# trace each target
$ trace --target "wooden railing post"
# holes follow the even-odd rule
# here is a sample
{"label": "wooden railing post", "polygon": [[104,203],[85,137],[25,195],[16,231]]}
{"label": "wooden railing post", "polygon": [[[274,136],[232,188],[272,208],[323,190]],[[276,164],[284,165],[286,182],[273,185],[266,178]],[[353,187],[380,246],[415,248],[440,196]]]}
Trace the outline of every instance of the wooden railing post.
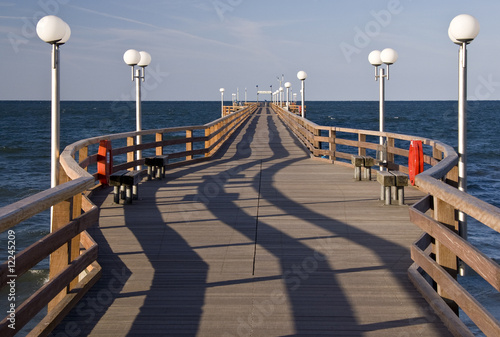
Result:
{"label": "wooden railing post", "polygon": [[[435,244],[436,262],[444,268],[456,280],[458,267],[457,258],[449,249],[438,241]],[[455,209],[448,204],[434,197],[434,211],[435,219],[446,225],[451,230],[458,232],[458,228],[455,227]],[[449,295],[438,285],[437,290],[438,294],[442,297],[453,310],[458,314],[458,306],[451,300]]]}
{"label": "wooden railing post", "polygon": [[331,128],[329,130],[329,150],[331,154],[329,159],[332,161],[335,161],[336,159],[335,153],[336,151],[336,144],[335,140],[336,136],[336,131]]}
{"label": "wooden railing post", "polygon": [[[458,222],[456,216],[456,210],[449,204],[435,197],[434,198],[434,208],[433,215],[434,219],[440,222],[454,232],[458,234]],[[440,265],[455,279],[457,279],[458,267],[458,263],[457,256],[454,254],[445,246],[438,241],[435,241],[435,248],[436,262]],[[450,299],[450,296],[438,285],[437,290],[438,294],[443,298],[454,312],[458,315],[458,307],[456,303]],[[448,174],[453,181],[454,171],[455,171],[458,179],[458,170],[451,170]]]}
{"label": "wooden railing post", "polygon": [[[73,214],[73,198],[70,198],[53,206],[51,212],[51,234],[64,226],[71,221]],[[73,251],[66,243],[50,255],[49,270],[49,279],[55,278],[60,272],[66,268],[71,261],[71,255],[73,255]],[[66,288],[53,298],[48,307],[49,312],[66,296],[68,289]],[[63,169],[59,169],[59,184],[63,184],[69,181],[68,177],[65,173]],[[72,241],[70,246],[73,246]]]}
{"label": "wooden railing post", "polygon": [[[88,158],[88,147],[86,146],[82,148],[81,148],[78,153],[78,162],[80,163],[87,158]],[[86,171],[88,171],[88,167],[87,166],[83,169]]]}
{"label": "wooden railing post", "polygon": [[443,156],[443,152],[436,148],[435,144],[432,148],[433,150],[433,158],[437,160],[438,162],[442,160]]}
{"label": "wooden railing post", "polygon": [[[163,133],[157,133],[156,132],[155,137],[156,142],[160,142],[163,141]],[[157,147],[156,148],[156,155],[163,155],[163,146],[159,146]]]}
{"label": "wooden railing post", "polygon": [[205,130],[205,135],[206,139],[205,144],[205,148],[206,152],[205,153],[205,157],[209,157],[210,155],[210,150],[209,152],[211,141],[210,137],[211,135],[211,131],[210,133],[211,127],[206,127]]}
{"label": "wooden railing post", "polygon": [[[186,151],[192,151],[193,149],[193,142],[191,141],[187,141],[186,144]],[[192,138],[193,132],[192,130],[187,129],[186,132],[186,138]],[[190,160],[193,159],[193,156],[188,154],[187,156],[186,154],[186,160]]]}
{"label": "wooden railing post", "polygon": [[388,163],[394,163],[395,161],[395,156],[393,152],[389,151],[389,148],[394,148],[395,146],[395,139],[391,137],[387,137],[387,159]]}
{"label": "wooden railing post", "polygon": [[[73,197],[72,206],[72,215],[71,219],[74,219],[78,217],[82,214],[82,194],[78,193]],[[80,233],[71,240],[70,247],[70,262],[77,258],[80,254]],[[77,277],[70,283],[68,291],[70,291],[76,286],[80,279]]]}
{"label": "wooden railing post", "polygon": [[[135,151],[131,151],[127,152],[127,163],[132,162],[135,160]],[[134,146],[135,144],[135,137],[127,137],[127,146]]]}
{"label": "wooden railing post", "polygon": [[[316,128],[315,127],[312,131],[313,135],[313,145],[315,149],[320,150],[321,150],[321,142],[315,139],[321,135],[321,130]],[[320,154],[319,156],[321,156]]]}
{"label": "wooden railing post", "polygon": [[[358,155],[362,156],[366,156],[366,148],[365,148],[360,145],[359,144],[358,151]],[[366,135],[361,133],[358,133],[358,141],[359,143],[364,142],[366,142]]]}

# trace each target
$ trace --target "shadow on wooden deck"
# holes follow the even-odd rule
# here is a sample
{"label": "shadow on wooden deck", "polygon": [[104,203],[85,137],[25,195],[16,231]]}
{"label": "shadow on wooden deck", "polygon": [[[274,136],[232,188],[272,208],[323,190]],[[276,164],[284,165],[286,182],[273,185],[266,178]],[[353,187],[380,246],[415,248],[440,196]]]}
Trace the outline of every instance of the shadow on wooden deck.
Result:
{"label": "shadow on wooden deck", "polygon": [[[190,212],[173,212],[175,203],[157,196],[166,183],[150,182],[141,185],[141,200],[135,205],[114,208],[117,214],[123,212],[124,225],[106,226],[109,219],[101,217],[101,225],[90,232],[99,244],[103,277],[53,334],[56,336],[71,336],[72,331],[79,331],[78,336],[105,334],[109,336],[273,336],[296,335],[307,336],[332,335],[347,336],[386,335],[397,336],[427,335],[446,336],[448,332],[407,280],[406,273],[409,263],[409,249],[359,226],[346,223],[338,216],[325,214],[335,201],[329,200],[329,196],[317,190],[319,200],[305,200],[313,191],[302,190],[305,198],[290,198],[290,193],[298,193],[307,186],[307,182],[286,191],[276,188],[277,176],[294,166],[307,171],[293,179],[306,181],[305,175],[315,173],[311,166],[308,152],[267,108],[260,108],[219,152],[214,160],[194,166],[176,169],[167,176],[167,185],[174,181],[178,190],[192,191],[193,182],[184,178],[201,173],[200,182],[194,186],[196,193],[184,195],[180,202],[199,204],[198,209],[239,235],[240,240],[228,244],[210,240],[204,245],[193,245],[175,228],[185,222],[203,227],[205,220]],[[210,264],[199,252],[207,249],[223,249],[243,252],[242,256]],[[336,203],[356,202],[369,205],[374,199],[352,194]],[[123,236],[123,245],[109,243],[106,238],[112,232]],[[401,294],[388,298],[385,293],[377,294],[378,289],[390,290],[394,285]],[[104,200],[109,192],[105,190],[98,197],[104,208],[108,208]],[[125,239],[139,244],[129,251]],[[384,209],[390,218],[397,207]],[[192,236],[209,236],[206,229]],[[210,271],[220,263],[221,273]],[[250,187],[244,192],[238,192],[237,186]],[[157,199],[157,205],[145,203]],[[344,247],[360,247],[348,251]],[[127,228],[129,234],[119,233]],[[234,270],[233,275],[223,270]],[[171,213],[177,213],[175,221]]]}

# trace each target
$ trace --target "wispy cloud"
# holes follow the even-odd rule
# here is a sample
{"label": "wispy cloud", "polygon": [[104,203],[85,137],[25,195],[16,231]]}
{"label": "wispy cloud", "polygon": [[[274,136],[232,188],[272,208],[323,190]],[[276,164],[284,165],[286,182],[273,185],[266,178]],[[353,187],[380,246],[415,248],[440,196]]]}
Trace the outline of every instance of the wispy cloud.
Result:
{"label": "wispy cloud", "polygon": [[0,16],[0,19],[18,20],[20,20],[26,17],[14,16]]}
{"label": "wispy cloud", "polygon": [[160,27],[144,22],[143,22],[125,17],[113,15],[111,14],[98,11],[78,6],[72,5],[69,6],[73,8],[84,12],[85,12],[105,17],[112,18],[118,20],[137,24],[147,26],[153,28],[160,28]]}
{"label": "wispy cloud", "polygon": [[[191,50],[196,49],[198,54],[202,51],[199,49],[200,44],[207,45],[218,48],[224,48],[232,50],[238,50],[244,52],[255,53],[255,42],[265,38],[265,34],[261,32],[259,27],[252,27],[252,32],[246,33],[245,40],[254,43],[236,43],[224,42],[220,40],[193,34],[181,30],[168,28],[126,17],[115,15],[78,6],[71,5],[72,8],[80,11],[137,25],[153,29],[148,33],[149,38],[154,40],[161,41],[166,38],[174,41],[178,41],[176,44],[178,48],[182,45],[187,50]],[[115,41],[124,40],[129,40],[135,37],[139,39],[145,34],[137,29],[129,28],[116,28],[106,30],[113,35]],[[241,32],[245,32],[245,26],[237,29]],[[152,35],[156,35],[156,38],[152,38]],[[196,24],[194,21],[190,23]],[[244,25],[250,28],[247,24]],[[243,25],[242,23],[237,25]]]}

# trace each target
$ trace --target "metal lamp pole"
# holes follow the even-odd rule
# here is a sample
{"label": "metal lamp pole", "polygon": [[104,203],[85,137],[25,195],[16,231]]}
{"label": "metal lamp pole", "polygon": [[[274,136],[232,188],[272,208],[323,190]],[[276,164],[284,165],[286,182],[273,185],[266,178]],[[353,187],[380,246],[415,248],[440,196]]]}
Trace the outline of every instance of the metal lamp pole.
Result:
{"label": "metal lamp pole", "polygon": [[50,44],[52,48],[51,53],[51,185],[51,189],[59,184],[59,166],[60,144],[60,104],[59,67],[59,47],[68,41],[71,34],[71,30],[68,24],[58,17],[53,15],[49,15],[42,18],[37,24],[36,31],[40,39]]}
{"label": "metal lamp pole", "polygon": [[[458,153],[459,157],[458,170],[458,188],[460,191],[467,192],[467,152],[466,148],[467,140],[467,45],[475,39],[479,33],[480,27],[479,22],[473,16],[466,14],[462,14],[455,17],[450,23],[448,31],[449,36],[452,41],[460,46],[459,51],[459,78],[458,101]],[[463,212],[459,212],[459,234],[462,238],[467,239],[467,220],[466,216]],[[462,274],[464,269],[461,267]]]}
{"label": "metal lamp pole", "polygon": [[307,77],[307,73],[304,71],[300,71],[297,73],[297,77],[300,81],[301,79],[301,101],[302,99],[301,108],[301,114],[302,118],[306,118],[305,107],[305,80]]}
{"label": "metal lamp pole", "polygon": [[221,98],[221,117],[224,117],[224,93],[225,89],[224,88],[220,88]]}
{"label": "metal lamp pole", "polygon": [[290,82],[286,82],[285,84],[286,92],[286,104],[287,110],[289,106],[290,96],[289,98],[291,84]]}
{"label": "metal lamp pole", "polygon": [[[132,74],[132,81],[135,81],[137,78],[136,85],[136,131],[138,132],[142,130],[142,119],[141,96],[141,81],[144,82],[145,80],[145,68],[150,64],[151,60],[150,54],[144,51],[139,52],[133,49],[129,49],[124,53],[123,57],[124,61],[127,65],[131,66]],[[137,160],[142,158],[142,150],[137,150],[136,154]],[[142,140],[140,135],[136,135],[136,145],[141,144]],[[141,68],[135,69],[136,64]],[[138,169],[142,168],[139,165],[137,168]]]}
{"label": "metal lamp pole", "polygon": [[[390,48],[385,48],[382,52],[377,50],[371,52],[368,57],[369,61],[375,68],[375,81],[379,81],[379,131],[384,133],[385,127],[385,79],[389,80],[389,66],[396,62],[398,55],[396,51]],[[379,69],[377,68],[383,64],[387,64],[387,74],[385,73],[385,69],[381,68]],[[380,145],[384,145],[384,137],[380,136]]]}

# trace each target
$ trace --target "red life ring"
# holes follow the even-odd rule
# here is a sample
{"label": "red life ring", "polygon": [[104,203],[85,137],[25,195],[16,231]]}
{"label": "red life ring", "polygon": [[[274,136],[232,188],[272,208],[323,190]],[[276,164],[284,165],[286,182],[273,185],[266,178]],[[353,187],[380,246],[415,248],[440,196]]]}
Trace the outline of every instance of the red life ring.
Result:
{"label": "red life ring", "polygon": [[408,165],[410,182],[413,187],[415,184],[415,176],[424,171],[424,160],[422,142],[419,140],[412,140],[410,144],[409,154],[408,159]]}
{"label": "red life ring", "polygon": [[109,177],[112,172],[113,162],[112,150],[111,141],[107,140],[100,140],[99,147],[97,157],[97,168],[98,178],[101,184],[105,185],[109,185]]}

